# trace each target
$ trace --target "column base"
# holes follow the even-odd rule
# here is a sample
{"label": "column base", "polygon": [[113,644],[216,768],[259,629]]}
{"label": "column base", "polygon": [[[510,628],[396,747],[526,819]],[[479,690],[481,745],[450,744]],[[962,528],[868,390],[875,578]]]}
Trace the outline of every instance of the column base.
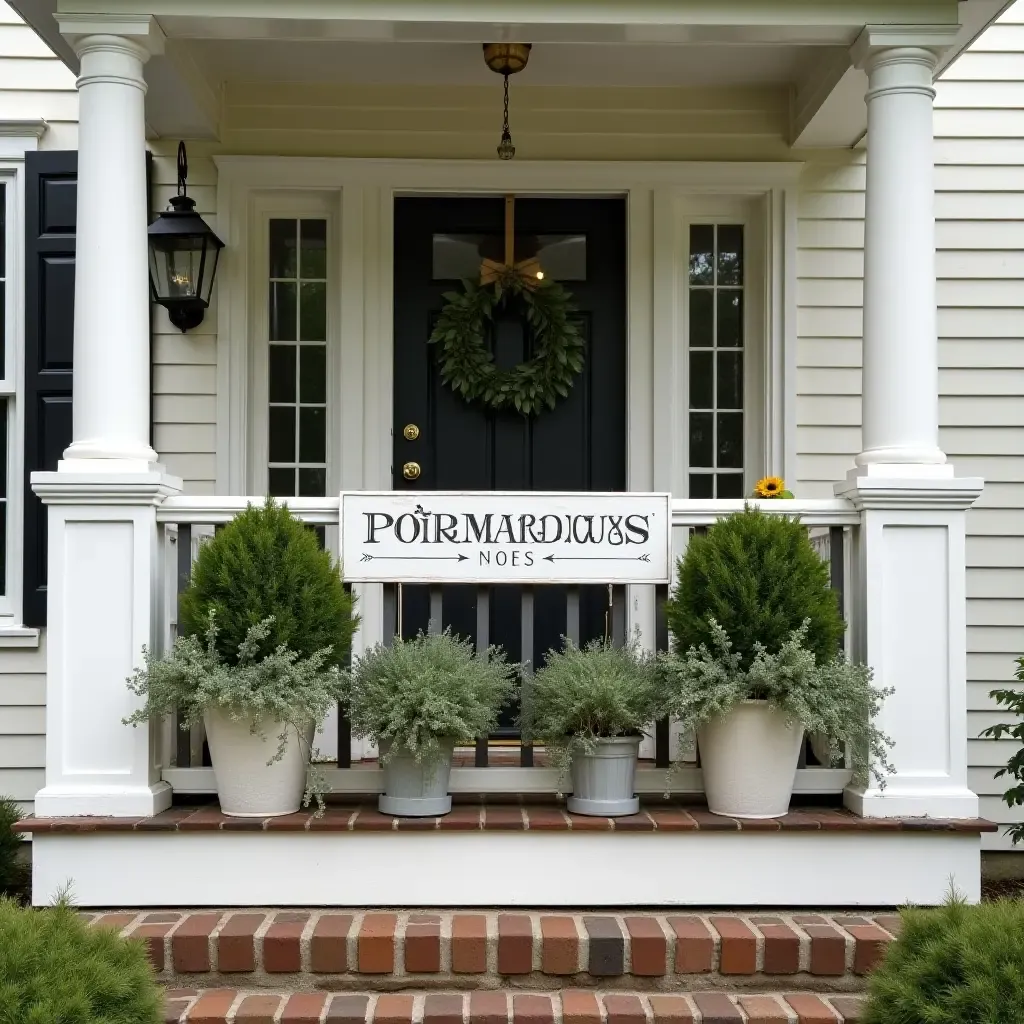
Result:
{"label": "column base", "polygon": [[946,819],[976,819],[980,813],[979,798],[967,788],[955,785],[934,785],[925,780],[916,786],[909,781],[899,784],[891,781],[883,791],[875,787],[848,786],[844,792],[844,804],[853,812],[863,817],[889,818],[896,817],[920,817]]}
{"label": "column base", "polygon": [[147,786],[118,785],[45,786],[35,797],[35,817],[109,816],[116,817],[147,817],[167,809],[171,806],[172,792],[169,784],[161,781]]}

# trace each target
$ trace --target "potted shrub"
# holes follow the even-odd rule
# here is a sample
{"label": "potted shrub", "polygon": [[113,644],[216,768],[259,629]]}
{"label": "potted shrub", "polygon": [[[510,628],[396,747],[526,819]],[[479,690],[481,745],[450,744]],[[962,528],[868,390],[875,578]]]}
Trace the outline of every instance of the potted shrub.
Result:
{"label": "potted shrub", "polygon": [[518,666],[507,662],[501,649],[492,646],[485,656],[476,656],[471,642],[461,640],[447,630],[440,634],[421,634],[408,641],[396,636],[390,646],[376,645],[357,658],[347,678],[349,718],[354,735],[371,739],[378,747],[385,778],[384,792],[379,799],[380,812],[400,816],[436,816],[446,814],[452,806],[448,788],[454,745],[471,742],[494,731],[500,710],[516,694]]}
{"label": "potted shrub", "polygon": [[205,725],[222,812],[231,816],[275,816],[297,811],[314,793],[322,805],[318,777],[306,786],[313,734],[344,693],[340,666],[347,660],[355,622],[352,598],[344,591],[339,564],[319,548],[315,535],[270,498],[261,508],[251,506],[201,546],[189,586],[182,596],[178,638],[167,656],[158,660],[145,651],[145,665],[129,681],[130,688],[145,700],[143,706],[126,721],[136,724],[177,711],[183,730],[202,720]]}
{"label": "potted shrub", "polygon": [[702,536],[694,536],[678,566],[676,591],[666,607],[674,652],[661,660],[672,695],[671,712],[696,730],[706,795],[711,811],[734,817],[773,818],[787,812],[805,731],[834,744],[847,743],[857,775],[863,777],[869,763],[882,786],[889,740],[872,725],[886,692],[872,686],[870,669],[847,662],[840,649],[844,626],[826,568],[797,520],[750,508],[718,522]]}
{"label": "potted shrub", "polygon": [[863,1024],[907,1024],[921,1021],[930,1024],[1016,1024],[1024,1019],[1024,901],[1007,899],[970,906],[953,894],[941,909],[904,909],[899,937],[889,948],[882,963],[873,970],[869,983],[869,996],[862,1018]]}
{"label": "potted shrub", "polygon": [[62,901],[50,909],[22,909],[9,899],[0,900],[0,1020],[12,1022],[105,1022],[109,1024],[160,1024],[164,1020],[163,994],[154,977],[142,939],[122,939],[113,928],[89,927],[72,906]]}
{"label": "potted shrub", "polygon": [[608,817],[636,814],[640,804],[634,793],[636,765],[643,729],[663,715],[664,692],[654,659],[634,643],[619,648],[598,640],[581,649],[566,639],[562,652],[549,651],[545,664],[532,682],[522,718],[524,733],[555,752],[555,763],[562,773],[571,773],[572,792],[566,807],[574,813]]}

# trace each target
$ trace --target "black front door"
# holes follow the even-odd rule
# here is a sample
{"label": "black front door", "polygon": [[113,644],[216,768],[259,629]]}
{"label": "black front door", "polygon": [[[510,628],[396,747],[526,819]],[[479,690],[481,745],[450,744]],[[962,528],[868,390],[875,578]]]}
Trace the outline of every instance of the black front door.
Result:
{"label": "black front door", "polygon": [[[395,203],[393,487],[397,490],[619,491],[626,487],[626,202],[619,198],[516,199],[515,206],[515,259],[538,256],[543,272],[571,292],[586,343],[585,365],[569,394],[555,409],[526,418],[514,412],[493,413],[454,394],[439,376],[436,347],[427,344],[447,292],[461,287],[460,279],[479,277],[481,258],[504,259],[505,200],[496,198],[400,198]],[[564,590],[542,586],[535,593],[534,650],[526,655],[538,667],[545,651],[559,644],[566,625]],[[520,588],[501,586],[490,590],[490,641],[501,644],[512,659],[520,660]],[[530,332],[514,308],[497,315],[491,345],[499,367],[511,367],[531,356]],[[477,588],[452,586],[443,589],[443,623],[462,636],[475,636]],[[608,588],[590,587],[581,590],[581,641],[604,635],[608,625]],[[425,587],[403,587],[403,632],[407,637],[428,626],[429,596]],[[404,478],[403,466],[417,462],[421,473],[413,482]]]}

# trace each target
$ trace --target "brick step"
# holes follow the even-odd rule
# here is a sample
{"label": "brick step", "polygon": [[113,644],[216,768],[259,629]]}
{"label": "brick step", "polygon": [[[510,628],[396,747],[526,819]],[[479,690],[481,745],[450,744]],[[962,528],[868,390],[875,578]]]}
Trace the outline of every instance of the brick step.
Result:
{"label": "brick step", "polygon": [[167,990],[164,1015],[168,1024],[391,1024],[615,1024],[845,1024],[861,1020],[864,1004],[861,996],[804,992],[731,994],[703,991],[664,995],[633,992],[599,992],[567,989],[554,992],[507,991],[374,993],[290,992],[226,988],[201,990],[185,989]]}
{"label": "brick step", "polygon": [[115,927],[148,943],[152,961],[163,983],[301,988],[397,990],[593,987],[620,987],[662,992],[698,989],[740,989],[858,991],[898,929],[900,919],[892,913],[691,913],[482,912],[267,910],[127,912],[87,915],[95,926]]}

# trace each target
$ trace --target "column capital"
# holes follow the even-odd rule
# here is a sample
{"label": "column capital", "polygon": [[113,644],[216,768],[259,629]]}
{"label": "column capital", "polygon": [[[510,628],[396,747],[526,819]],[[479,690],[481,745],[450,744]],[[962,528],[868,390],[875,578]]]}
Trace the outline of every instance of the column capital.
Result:
{"label": "column capital", "polygon": [[913,25],[909,26],[893,25],[868,25],[862,31],[850,50],[851,59],[855,67],[870,71],[882,55],[891,53],[890,59],[909,64],[919,63],[928,65],[929,74],[933,72],[942,53],[955,43],[958,33],[958,25]]}
{"label": "column capital", "polygon": [[57,19],[60,32],[69,42],[80,58],[87,51],[128,49],[144,63],[149,57],[164,53],[165,36],[156,19],[149,15],[77,14],[58,14]]}

